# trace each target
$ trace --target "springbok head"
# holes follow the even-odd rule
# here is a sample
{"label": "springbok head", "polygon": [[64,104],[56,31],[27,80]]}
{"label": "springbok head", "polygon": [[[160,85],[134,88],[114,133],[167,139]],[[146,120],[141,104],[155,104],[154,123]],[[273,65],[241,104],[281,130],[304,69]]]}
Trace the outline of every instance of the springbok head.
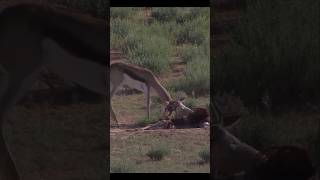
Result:
{"label": "springbok head", "polygon": [[193,114],[193,110],[192,110],[185,105],[184,106],[183,101],[186,99],[184,98],[183,97],[176,100],[167,101],[166,103],[165,112],[165,113],[169,118],[174,111],[175,113],[175,119],[184,119],[190,115],[192,112]]}

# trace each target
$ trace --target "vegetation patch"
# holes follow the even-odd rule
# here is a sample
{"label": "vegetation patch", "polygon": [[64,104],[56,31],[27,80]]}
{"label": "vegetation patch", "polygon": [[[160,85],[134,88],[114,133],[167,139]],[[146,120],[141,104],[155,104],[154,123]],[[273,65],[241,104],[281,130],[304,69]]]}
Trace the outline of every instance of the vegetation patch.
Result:
{"label": "vegetation patch", "polygon": [[186,72],[185,73],[185,77],[181,79],[181,80],[177,82],[173,82],[171,85],[171,89],[176,91],[181,90],[189,94],[192,94],[196,96],[204,95],[209,93],[210,91],[210,61],[208,57],[196,57],[198,58],[188,63],[187,64]]}
{"label": "vegetation patch", "polygon": [[199,155],[199,156],[201,159],[203,163],[209,163],[210,161],[210,151],[208,150],[201,150],[198,155]]}
{"label": "vegetation patch", "polygon": [[[128,9],[128,12],[122,12],[127,8],[111,8],[111,18],[110,22],[111,30],[111,47],[120,49],[131,63],[139,65],[148,68],[157,74],[164,73],[168,69],[170,62],[170,58],[176,54],[175,47],[177,45],[191,44],[187,48],[193,50],[192,52],[196,51],[196,48],[209,41],[209,13],[203,13],[209,10],[205,8],[162,8],[152,8],[151,17],[155,19],[149,25],[145,25],[143,20],[144,16],[140,8],[134,8]],[[188,55],[186,49],[183,54],[185,63],[196,57],[190,57],[190,52]],[[208,46],[209,49],[209,44],[205,44]]]}
{"label": "vegetation patch", "polygon": [[112,164],[110,168],[110,173],[131,173],[133,172],[133,168],[129,166],[124,164],[123,162],[122,164],[118,164],[114,166]]}
{"label": "vegetation patch", "polygon": [[251,0],[247,2],[247,8],[239,22],[232,31],[233,43],[219,55],[216,56],[214,68],[214,72],[215,91],[220,92],[225,91],[229,92],[233,91],[243,99],[248,106],[256,106],[261,104],[261,98],[267,94],[274,106],[304,106],[303,102],[309,102],[318,103],[320,98],[319,94],[320,86],[319,81],[320,75],[319,46],[319,27],[315,22],[319,20],[318,9],[318,3],[312,0],[308,0],[303,3],[299,0],[287,1],[265,1],[261,0],[255,1]]}
{"label": "vegetation patch", "polygon": [[146,154],[150,159],[154,161],[158,161],[162,160],[165,156],[169,154],[169,150],[167,148],[163,147],[159,147],[157,148],[153,148]]}

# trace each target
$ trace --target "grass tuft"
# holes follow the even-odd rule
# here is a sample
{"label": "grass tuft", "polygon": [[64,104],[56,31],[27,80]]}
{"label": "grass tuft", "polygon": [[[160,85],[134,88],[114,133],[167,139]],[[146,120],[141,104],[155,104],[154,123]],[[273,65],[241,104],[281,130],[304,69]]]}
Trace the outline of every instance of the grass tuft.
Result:
{"label": "grass tuft", "polygon": [[210,151],[208,150],[201,150],[198,155],[199,155],[199,156],[204,163],[209,163],[210,161]]}
{"label": "grass tuft", "polygon": [[119,164],[115,166],[111,166],[110,169],[110,173],[132,173],[133,171],[132,167],[129,166],[124,164]]}
{"label": "grass tuft", "polygon": [[156,148],[152,148],[146,155],[152,160],[155,161],[159,161],[163,159],[164,157],[165,156],[169,154],[169,150],[167,148],[163,147],[157,147],[159,148],[154,149]]}

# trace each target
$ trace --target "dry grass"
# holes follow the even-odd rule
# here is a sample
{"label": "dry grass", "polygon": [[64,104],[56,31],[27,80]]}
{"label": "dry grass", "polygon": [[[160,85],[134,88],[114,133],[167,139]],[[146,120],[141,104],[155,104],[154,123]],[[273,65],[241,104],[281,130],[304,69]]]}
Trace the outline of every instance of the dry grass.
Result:
{"label": "dry grass", "polygon": [[[166,130],[148,131],[116,133],[111,137],[111,169],[122,164],[126,164],[132,172],[143,173],[161,173],[165,172],[170,173],[181,173],[185,172],[190,173],[209,173],[210,164],[200,164],[199,151],[204,148],[208,148],[209,144],[209,130],[201,129],[180,129],[178,130]],[[157,147],[165,147],[171,152],[160,161],[153,161],[146,155],[151,149],[155,149]],[[127,134],[125,138],[123,138],[123,134]]]}
{"label": "dry grass", "polygon": [[22,179],[30,180],[35,179],[44,179],[48,180],[53,179],[65,180],[80,179],[104,179],[107,174],[107,140],[107,126],[105,108],[105,103],[93,105],[81,104],[77,104],[66,106],[37,105],[30,108],[19,107],[15,109],[11,117],[5,122],[5,134],[11,151],[17,164]]}
{"label": "dry grass", "polygon": [[[199,156],[199,152],[204,149],[209,149],[209,144],[210,138],[208,129],[189,129],[137,131],[126,127],[134,126],[142,118],[146,117],[145,100],[143,94],[135,94],[137,95],[123,96],[115,96],[112,101],[114,109],[118,116],[119,120],[122,125],[121,129],[111,128],[111,135],[110,147],[111,151],[110,155],[111,165],[111,172],[129,172],[152,173],[169,172],[167,173],[180,172],[209,173],[210,163],[203,164]],[[165,155],[161,161],[153,161],[146,155],[153,149],[165,149],[171,153]],[[196,106],[205,107],[209,101],[209,97],[201,97],[193,100]],[[153,99],[152,114],[156,114],[163,105],[159,104]]]}

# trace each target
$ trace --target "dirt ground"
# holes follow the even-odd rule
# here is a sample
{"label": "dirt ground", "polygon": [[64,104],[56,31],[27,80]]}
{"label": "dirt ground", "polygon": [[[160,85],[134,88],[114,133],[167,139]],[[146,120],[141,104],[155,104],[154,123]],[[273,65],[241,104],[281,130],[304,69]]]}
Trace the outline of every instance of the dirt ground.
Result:
{"label": "dirt ground", "polygon": [[[209,129],[194,128],[190,129],[171,129],[149,130],[141,130],[137,123],[147,116],[146,107],[146,101],[143,94],[134,94],[132,95],[117,95],[113,97],[112,102],[114,110],[117,115],[119,123],[119,127],[115,127],[115,122],[111,120],[110,139],[110,163],[111,173],[117,171],[123,172],[148,173],[197,173],[210,173],[210,167],[209,163],[201,163],[201,159],[198,152],[205,150],[209,150],[210,144],[210,133]],[[185,65],[177,58],[173,58],[171,62],[171,67],[168,73],[159,76],[161,83],[165,84],[183,77],[183,73],[185,69]],[[151,160],[146,154],[152,149],[158,148],[164,148],[171,152],[163,160],[155,162]],[[159,114],[163,105],[158,103],[156,99],[157,96],[153,91],[152,95],[151,115]],[[205,107],[209,102],[209,97],[206,96],[195,99],[197,107]]]}
{"label": "dirt ground", "polygon": [[[180,129],[140,130],[138,125],[141,120],[145,119],[147,114],[146,109],[146,100],[143,94],[134,94],[132,95],[117,95],[112,98],[112,102],[113,108],[117,116],[119,123],[119,127],[115,127],[115,122],[111,120],[110,139],[110,163],[111,173],[116,171],[125,172],[154,173],[180,173],[184,172],[203,173],[210,173],[210,168],[209,163],[202,164],[199,156],[199,152],[205,150],[209,151],[210,147],[210,134],[209,129]],[[172,57],[170,60],[170,69],[165,73],[158,76],[161,84],[165,86],[172,82],[177,81],[183,77],[187,65],[178,57]],[[146,154],[151,150],[160,148],[166,149],[171,152],[163,160],[155,162],[151,160]],[[157,95],[152,91],[151,106],[151,118],[157,118],[164,107],[162,103],[158,102]],[[210,98],[207,96],[195,98],[196,107],[206,107]]]}
{"label": "dirt ground", "polygon": [[105,108],[105,103],[97,104],[80,104],[76,104],[63,106],[41,105],[36,105],[27,108],[20,106],[15,109],[7,120],[4,126],[7,141],[22,180],[99,180],[105,179],[107,175],[107,153],[108,146],[107,139],[107,126]]}
{"label": "dirt ground", "polygon": [[[110,133],[111,165],[111,172],[118,168],[122,168],[122,172],[149,173],[210,173],[210,167],[209,163],[202,163],[201,159],[198,154],[202,150],[209,149],[209,129],[202,129],[198,128],[188,129],[173,129],[151,130],[140,130],[118,129],[113,128]],[[152,149],[156,149],[159,148],[165,148],[170,152],[169,155],[165,156],[163,160],[159,161],[152,161],[146,154]]]}

